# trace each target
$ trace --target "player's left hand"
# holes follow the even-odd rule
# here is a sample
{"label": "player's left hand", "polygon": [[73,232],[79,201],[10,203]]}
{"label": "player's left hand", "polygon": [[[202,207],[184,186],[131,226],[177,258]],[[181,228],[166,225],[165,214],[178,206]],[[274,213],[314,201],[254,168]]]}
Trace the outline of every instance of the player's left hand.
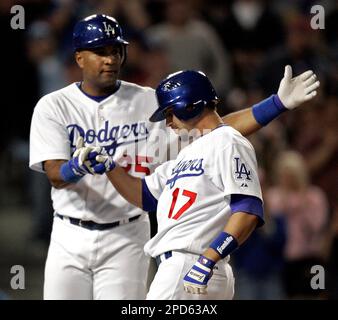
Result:
{"label": "player's left hand", "polygon": [[280,83],[278,91],[278,96],[283,104],[286,108],[291,110],[297,107],[303,103],[310,100],[318,94],[316,90],[321,85],[313,71],[309,70],[296,77],[292,78],[292,69],[290,65],[285,66],[285,71],[284,76]]}
{"label": "player's left hand", "polygon": [[207,284],[213,273],[213,269],[215,262],[210,259],[206,258],[205,256],[201,255],[197,261],[185,276],[183,280],[184,286],[184,290],[189,293],[196,294],[207,294]]}

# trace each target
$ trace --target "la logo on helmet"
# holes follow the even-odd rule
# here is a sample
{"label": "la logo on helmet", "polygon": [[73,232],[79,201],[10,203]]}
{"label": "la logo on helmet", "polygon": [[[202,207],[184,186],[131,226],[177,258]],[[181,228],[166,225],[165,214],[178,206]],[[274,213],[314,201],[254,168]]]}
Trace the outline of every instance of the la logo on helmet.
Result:
{"label": "la logo on helmet", "polygon": [[104,31],[106,32],[107,36],[111,36],[110,35],[114,36],[115,32],[115,30],[109,23],[107,26],[107,22],[104,21],[103,23],[104,25]]}

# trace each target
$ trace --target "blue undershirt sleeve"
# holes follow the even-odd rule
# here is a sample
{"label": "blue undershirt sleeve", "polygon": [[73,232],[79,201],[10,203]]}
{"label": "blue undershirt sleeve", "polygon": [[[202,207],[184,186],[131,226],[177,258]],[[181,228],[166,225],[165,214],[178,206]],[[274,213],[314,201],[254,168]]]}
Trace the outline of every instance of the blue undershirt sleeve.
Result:
{"label": "blue undershirt sleeve", "polygon": [[147,211],[148,212],[156,212],[157,206],[157,200],[152,194],[148,188],[145,179],[142,179],[142,202],[143,210]]}
{"label": "blue undershirt sleeve", "polygon": [[231,196],[230,205],[232,213],[239,212],[243,212],[255,215],[259,218],[259,221],[257,227],[264,225],[264,212],[262,200],[257,197],[248,195],[236,194],[232,194]]}

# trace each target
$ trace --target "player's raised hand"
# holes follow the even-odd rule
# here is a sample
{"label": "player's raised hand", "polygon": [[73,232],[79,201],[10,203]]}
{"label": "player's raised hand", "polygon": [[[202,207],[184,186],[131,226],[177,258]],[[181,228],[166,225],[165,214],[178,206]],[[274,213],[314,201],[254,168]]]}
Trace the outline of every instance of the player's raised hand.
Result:
{"label": "player's raised hand", "polygon": [[201,255],[197,261],[185,276],[183,280],[184,286],[184,290],[189,293],[196,294],[207,294],[207,284],[213,273],[213,269],[215,262],[209,259],[202,255]]}
{"label": "player's raised hand", "polygon": [[278,96],[285,107],[290,110],[295,108],[307,101],[310,100],[317,95],[317,90],[321,84],[317,79],[316,75],[313,71],[309,70],[296,77],[292,78],[292,69],[290,65],[285,66],[285,71],[284,76],[280,83],[278,91]]}

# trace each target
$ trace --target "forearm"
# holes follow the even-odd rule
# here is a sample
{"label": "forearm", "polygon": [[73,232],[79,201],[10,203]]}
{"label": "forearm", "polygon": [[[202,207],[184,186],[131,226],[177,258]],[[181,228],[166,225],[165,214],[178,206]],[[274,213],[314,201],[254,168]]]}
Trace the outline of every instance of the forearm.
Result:
{"label": "forearm", "polygon": [[[230,218],[223,231],[228,234],[235,238],[238,246],[245,242],[257,226],[258,220],[257,216],[243,212],[235,212]],[[209,247],[203,254],[206,257],[216,262],[222,258],[219,253],[212,248]]]}
{"label": "forearm", "polygon": [[142,184],[141,179],[132,176],[125,172],[125,171],[122,167],[116,166],[114,169],[106,173],[108,178],[115,188],[127,201],[140,208],[143,208],[142,203]]}
{"label": "forearm", "polygon": [[61,176],[60,171],[61,166],[66,162],[68,162],[65,160],[48,160],[44,162],[44,169],[49,180],[52,186],[57,189],[61,189],[66,187],[70,185],[72,183],[66,182],[64,181]]}
{"label": "forearm", "polygon": [[237,240],[239,245],[240,245],[246,241],[248,237],[249,237],[256,227],[258,222],[258,218],[255,215],[243,212],[237,212],[233,214],[232,215],[229,220],[224,229],[224,232],[226,232],[234,236]]}
{"label": "forearm", "polygon": [[244,212],[236,212],[231,217],[225,227],[223,232],[211,243],[209,247],[198,259],[185,276],[183,280],[185,291],[191,293],[202,294],[206,293],[207,284],[213,273],[213,269],[216,263],[230,254],[241,244],[248,238],[258,223],[258,217]]}
{"label": "forearm", "polygon": [[252,108],[248,108],[246,109],[231,113],[227,115],[222,118],[224,122],[234,128],[238,131],[244,136],[247,136],[257,131],[262,127],[256,120],[252,112]]}

